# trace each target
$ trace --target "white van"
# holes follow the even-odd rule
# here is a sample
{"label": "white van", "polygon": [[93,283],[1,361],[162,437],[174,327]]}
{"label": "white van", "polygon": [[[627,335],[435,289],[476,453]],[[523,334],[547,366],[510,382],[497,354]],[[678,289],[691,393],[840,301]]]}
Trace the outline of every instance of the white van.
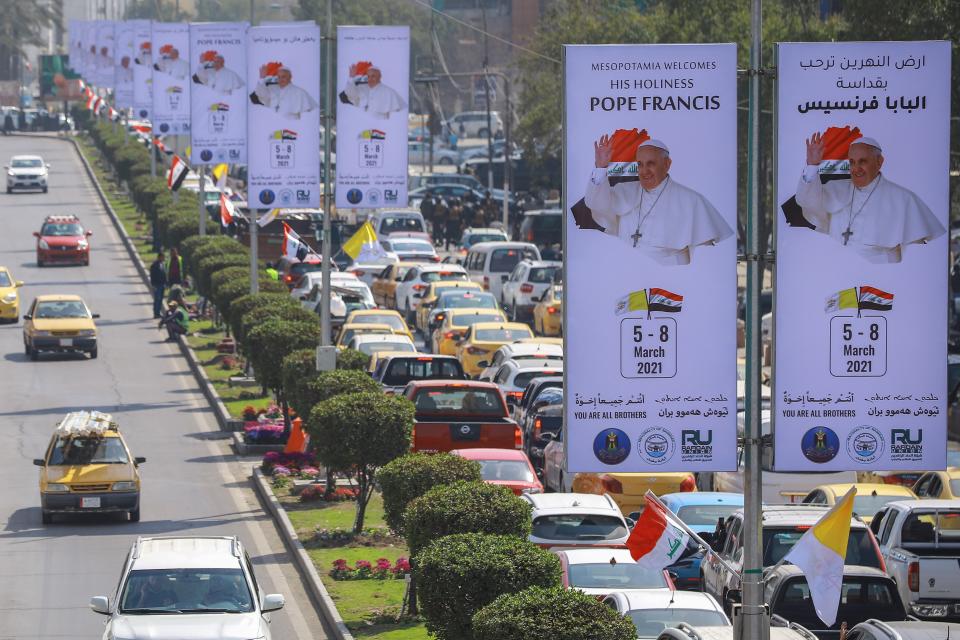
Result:
{"label": "white van", "polygon": [[424,219],[419,210],[413,209],[381,209],[369,215],[367,221],[371,223],[378,238],[382,240],[387,238],[392,234],[402,234],[409,237],[421,237],[429,240]]}
{"label": "white van", "polygon": [[478,243],[472,246],[462,263],[467,272],[470,279],[479,283],[487,290],[494,294],[497,300],[502,302],[502,284],[521,260],[533,260],[537,261],[541,259],[539,250],[534,244],[522,242],[514,242],[494,241]]}

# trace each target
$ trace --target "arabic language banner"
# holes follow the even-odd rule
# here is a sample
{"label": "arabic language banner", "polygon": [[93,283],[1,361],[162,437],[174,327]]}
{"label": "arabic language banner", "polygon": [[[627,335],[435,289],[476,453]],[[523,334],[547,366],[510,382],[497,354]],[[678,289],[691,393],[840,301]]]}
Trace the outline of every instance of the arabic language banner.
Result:
{"label": "arabic language banner", "polygon": [[320,200],[320,140],[319,136],[320,120],[319,98],[320,90],[320,30],[315,24],[297,23],[284,26],[253,27],[248,30],[246,89],[249,102],[247,123],[248,165],[248,201],[250,208],[299,207],[318,207]]}
{"label": "arabic language banner", "polygon": [[195,165],[220,163],[245,164],[247,160],[246,148],[248,91],[246,84],[247,63],[246,58],[246,22],[233,23],[199,23],[190,25],[192,81],[191,100],[192,125],[191,130],[191,163]]}
{"label": "arabic language banner", "polygon": [[564,302],[565,364],[565,448],[568,472],[629,472],[734,470],[737,466],[736,277],[737,153],[736,45],[589,45],[564,47],[565,215],[566,264]]}
{"label": "arabic language banner", "polygon": [[135,35],[135,26],[131,21],[115,22],[114,43],[114,59],[115,81],[114,95],[115,107],[120,110],[132,109],[134,105],[134,60],[136,56]]}
{"label": "arabic language banner", "polygon": [[153,114],[152,118],[153,130],[160,134],[189,134],[191,129],[190,97],[191,83],[189,25],[184,23],[167,23],[153,22],[151,39],[152,43],[152,102]]}
{"label": "arabic language banner", "polygon": [[152,43],[152,26],[150,20],[131,20],[134,31],[135,55],[133,62],[133,75],[134,85],[133,89],[134,111],[135,117],[147,120],[152,120],[153,102],[153,66]]}
{"label": "arabic language banner", "polygon": [[950,43],[944,42],[778,44],[777,223],[774,422],[775,468],[788,471],[894,469],[927,470],[945,467],[947,369],[947,283],[950,80]]}
{"label": "arabic language banner", "polygon": [[336,190],[337,206],[347,208],[373,208],[399,205],[407,202],[408,143],[407,138],[408,127],[410,32],[408,26],[353,26],[338,27],[337,118],[337,173]]}

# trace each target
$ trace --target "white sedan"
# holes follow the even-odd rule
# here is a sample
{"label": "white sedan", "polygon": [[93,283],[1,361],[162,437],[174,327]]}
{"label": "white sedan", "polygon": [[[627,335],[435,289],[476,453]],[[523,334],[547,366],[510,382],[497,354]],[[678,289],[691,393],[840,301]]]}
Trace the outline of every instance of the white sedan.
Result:
{"label": "white sedan", "polygon": [[440,281],[465,281],[469,278],[466,271],[462,266],[449,264],[436,264],[430,263],[415,266],[410,268],[396,288],[395,295],[396,309],[407,318],[408,324],[412,324],[415,319],[414,315],[419,304],[419,299],[427,289],[430,283]]}
{"label": "white sedan", "polygon": [[381,246],[389,253],[398,257],[400,261],[410,261],[439,262],[440,260],[432,243],[428,240],[418,237],[411,237],[400,234],[394,234],[388,238],[380,241]]}
{"label": "white sedan", "polygon": [[[296,300],[304,301],[315,286],[322,286],[322,272],[318,271],[312,271],[302,275],[289,294]],[[355,274],[347,272],[331,272],[331,285],[337,287],[346,287],[351,288],[364,283]],[[370,297],[371,306],[375,306],[371,292]]]}
{"label": "white sedan", "polygon": [[12,157],[9,163],[5,168],[7,173],[6,192],[11,193],[16,189],[38,189],[45,193],[48,191],[48,165],[41,156],[31,155],[19,155]]}
{"label": "white sedan", "polygon": [[494,354],[479,377],[480,381],[488,381],[493,379],[502,364],[509,360],[528,362],[534,362],[546,359],[563,361],[563,346],[554,344],[532,341],[511,343],[501,346]]}
{"label": "white sedan", "polygon": [[563,360],[544,359],[533,362],[509,360],[503,363],[492,380],[500,389],[511,408],[519,401],[528,383],[535,378],[561,376],[563,375]]}
{"label": "white sedan", "polygon": [[652,596],[660,592],[669,594],[673,587],[664,570],[650,569],[634,561],[628,549],[594,548],[571,548],[552,551],[560,558],[562,581],[565,588],[578,589],[589,595],[603,597],[613,593],[629,590],[639,590],[644,597]]}
{"label": "white sedan", "polygon": [[615,592],[604,598],[603,603],[631,619],[636,627],[639,639],[656,638],[667,628],[676,627],[679,623],[684,622],[695,628],[706,626],[730,626],[730,622],[715,599],[708,594],[699,592],[662,590],[664,591],[631,591]]}
{"label": "white sedan", "polygon": [[501,285],[501,301],[505,308],[509,310],[511,320],[518,321],[532,316],[533,310],[536,304],[547,290],[553,283],[555,275],[562,269],[562,263],[557,261],[523,260],[516,265],[507,280]]}
{"label": "white sedan", "polygon": [[408,336],[397,334],[358,334],[353,337],[347,345],[347,348],[357,350],[367,355],[371,355],[376,352],[383,351],[398,351],[414,353],[418,350]]}

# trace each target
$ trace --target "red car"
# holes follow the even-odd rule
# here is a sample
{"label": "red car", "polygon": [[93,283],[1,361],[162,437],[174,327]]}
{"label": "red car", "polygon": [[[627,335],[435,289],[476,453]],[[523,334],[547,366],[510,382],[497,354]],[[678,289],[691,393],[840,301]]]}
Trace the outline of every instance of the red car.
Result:
{"label": "red car", "polygon": [[48,216],[44,221],[40,231],[33,234],[37,239],[36,253],[37,265],[41,267],[51,264],[72,264],[89,265],[90,257],[89,237],[93,232],[84,229],[78,218],[72,215],[61,215],[57,216]]}
{"label": "red car", "polygon": [[528,493],[543,493],[543,488],[529,460],[524,452],[513,449],[480,448],[457,449],[450,452],[455,455],[477,461],[481,467],[481,476],[485,483],[505,486],[513,491],[517,495]]}

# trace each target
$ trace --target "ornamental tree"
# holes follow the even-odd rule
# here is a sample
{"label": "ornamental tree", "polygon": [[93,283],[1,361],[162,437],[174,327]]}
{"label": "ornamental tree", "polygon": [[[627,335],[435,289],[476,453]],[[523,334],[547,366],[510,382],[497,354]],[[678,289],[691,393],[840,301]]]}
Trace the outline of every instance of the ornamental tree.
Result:
{"label": "ornamental tree", "polygon": [[616,612],[592,596],[575,589],[567,589],[557,586],[549,588],[534,586],[515,593],[505,593],[475,613],[472,619],[472,640],[501,640],[506,637],[515,640],[540,640],[547,637],[553,640],[635,640],[639,634],[631,619]]}
{"label": "ornamental tree", "polygon": [[301,306],[287,294],[281,293],[265,292],[261,291],[256,294],[246,294],[232,301],[230,306],[229,323],[233,334],[237,339],[241,340],[242,323],[244,315],[257,308],[274,308],[278,307],[295,308]]}
{"label": "ornamental tree", "polygon": [[[419,587],[420,612],[427,618],[427,630],[441,640],[473,640],[473,615],[504,594],[510,594],[532,587],[548,588],[561,586],[561,568],[558,556],[514,535],[495,535],[471,533],[445,536],[432,542],[418,554],[414,570]],[[501,635],[498,639],[517,637],[512,635]],[[549,634],[543,634],[538,638],[554,638]],[[547,607],[545,611],[551,612],[553,607]]]}
{"label": "ornamental tree", "polygon": [[307,424],[318,458],[328,469],[355,473],[359,489],[353,532],[362,532],[366,508],[373,491],[376,470],[409,450],[415,412],[413,404],[404,397],[388,396],[378,390],[374,392],[340,394],[319,403],[312,410]]}
{"label": "ornamental tree", "polygon": [[354,349],[344,349],[337,354],[337,359],[336,368],[346,370],[358,370],[365,371],[370,361],[370,356]]}

